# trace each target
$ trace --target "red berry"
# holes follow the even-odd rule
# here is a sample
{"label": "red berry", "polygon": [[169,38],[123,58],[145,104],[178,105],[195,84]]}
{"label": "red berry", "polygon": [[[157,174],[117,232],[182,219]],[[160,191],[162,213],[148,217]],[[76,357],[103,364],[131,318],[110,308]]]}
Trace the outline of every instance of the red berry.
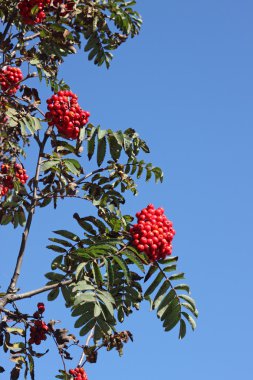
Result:
{"label": "red berry", "polygon": [[45,309],[44,303],[38,303],[37,306],[39,313],[43,314],[42,313],[46,310]]}
{"label": "red berry", "polygon": [[145,251],[151,261],[163,259],[168,255],[172,254],[172,247],[171,243],[175,234],[175,230],[173,228],[172,222],[168,220],[164,214],[164,209],[162,208],[155,209],[153,205],[150,204],[140,212],[135,213],[138,220],[138,223],[131,227],[130,232],[132,239],[132,244],[141,252]]}
{"label": "red berry", "polygon": [[28,178],[26,171],[20,164],[8,165],[10,164],[2,164],[0,168],[0,198],[8,193],[8,191],[13,189],[14,187],[14,182],[15,180],[19,182],[24,185],[26,182]]}
{"label": "red berry", "polygon": [[77,102],[77,96],[70,91],[59,91],[58,93],[53,95],[50,99],[47,100],[48,106],[48,112],[46,113],[46,117],[49,121],[48,125],[55,125],[60,133],[66,138],[71,139],[77,139],[80,131],[80,128],[85,125],[88,121],[87,119],[81,121],[80,114],[84,113],[86,116],[86,112],[81,109]]}
{"label": "red berry", "polygon": [[76,367],[78,368],[72,369],[69,370],[69,374],[73,376],[73,380],[88,380],[87,374],[86,373],[84,369],[82,368]]}
{"label": "red berry", "polygon": [[[10,95],[14,95],[18,90],[20,86],[19,87],[19,83],[23,78],[22,71],[18,68],[7,66],[7,67],[0,70],[0,82],[1,90],[7,94]],[[14,73],[15,72],[19,75],[13,75]]]}

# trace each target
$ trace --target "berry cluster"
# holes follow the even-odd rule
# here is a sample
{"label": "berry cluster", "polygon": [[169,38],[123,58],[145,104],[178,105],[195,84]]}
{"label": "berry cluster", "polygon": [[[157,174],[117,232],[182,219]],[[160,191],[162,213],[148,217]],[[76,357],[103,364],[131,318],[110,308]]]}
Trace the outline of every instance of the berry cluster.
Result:
{"label": "berry cluster", "polygon": [[23,23],[29,25],[34,25],[42,22],[46,18],[45,7],[50,4],[50,0],[23,0],[19,2],[18,6],[20,14],[22,18]]}
{"label": "berry cluster", "polygon": [[87,374],[86,373],[84,369],[82,368],[77,367],[77,368],[69,370],[70,375],[72,375],[74,380],[88,380]]}
{"label": "berry cluster", "polygon": [[8,192],[8,191],[13,189],[14,187],[14,178],[24,185],[29,177],[26,173],[26,171],[22,166],[21,164],[13,164],[15,165],[11,166],[8,164],[3,164],[1,165],[0,174],[0,197],[5,196]]}
{"label": "berry cluster", "polygon": [[46,340],[47,339],[46,334],[47,334],[49,329],[46,323],[40,319],[45,310],[45,307],[43,303],[38,303],[37,306],[37,311],[32,316],[38,320],[33,321],[33,325],[30,329],[30,333],[29,344],[34,344],[38,345],[40,344],[42,340]]}
{"label": "berry cluster", "polygon": [[11,95],[15,94],[18,90],[20,86],[19,87],[19,82],[23,79],[23,75],[21,70],[19,69],[20,68],[7,66],[6,68],[0,70],[0,80],[1,90],[9,95]]}
{"label": "berry cluster", "polygon": [[15,164],[14,166],[15,176],[20,182],[21,184],[25,184],[28,178],[29,178],[27,174],[26,175],[26,170],[23,168],[21,164]]}
{"label": "berry cluster", "polygon": [[60,133],[65,137],[69,139],[77,139],[79,134],[80,128],[87,124],[90,113],[86,111],[82,110],[77,101],[78,97],[70,91],[60,91],[47,100],[48,107],[48,112],[46,113],[46,117],[49,121],[48,125],[55,125]]}
{"label": "berry cluster", "polygon": [[47,325],[44,321],[40,320],[36,320],[33,322],[34,324],[30,329],[30,333],[29,344],[34,344],[38,345],[40,344],[42,340],[46,340],[47,339],[46,334],[47,334],[49,329]]}
{"label": "berry cluster", "polygon": [[138,221],[130,230],[131,235],[133,239],[132,243],[138,250],[142,252],[144,251],[152,262],[157,260],[164,259],[167,255],[171,255],[172,251],[172,241],[175,234],[172,222],[168,220],[164,213],[164,209],[162,208],[155,209],[154,205],[150,204],[140,212],[136,214]]}

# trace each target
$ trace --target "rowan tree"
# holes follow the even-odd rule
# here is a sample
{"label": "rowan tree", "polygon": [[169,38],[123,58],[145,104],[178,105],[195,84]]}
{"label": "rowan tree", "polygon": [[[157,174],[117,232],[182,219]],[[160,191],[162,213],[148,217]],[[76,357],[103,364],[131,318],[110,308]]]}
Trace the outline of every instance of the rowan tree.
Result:
{"label": "rowan tree", "polygon": [[[28,378],[35,379],[34,362],[48,352],[40,353],[38,347],[42,341],[54,341],[62,361],[62,367],[56,375],[58,379],[87,379],[88,363],[96,363],[99,349],[116,350],[121,354],[123,347],[132,337],[131,331],[120,331],[120,323],[134,311],[138,310],[142,302],[148,301],[167,332],[178,326],[180,340],[185,336],[188,323],[195,330],[195,319],[198,315],[194,300],[189,295],[189,286],[180,282],[184,277],[184,273],[177,273],[177,256],[172,256],[172,242],[175,231],[163,208],[151,204],[136,213],[136,217],[121,213],[126,191],[137,195],[137,181],[142,175],[147,182],[153,178],[157,182],[163,182],[163,171],[142,158],[149,153],[149,147],[134,129],[120,130],[102,129],[89,121],[93,117],[78,101],[78,94],[73,93],[71,86],[59,77],[59,68],[67,56],[78,53],[84,48],[85,56],[96,65],[109,67],[113,57],[112,51],[139,33],[142,21],[136,9],[136,1],[112,0],[81,1],[77,0],[1,0],[0,5],[1,28],[0,45],[2,59],[0,70],[0,220],[2,229],[7,225],[23,228],[16,264],[11,274],[8,288],[0,294],[0,347],[14,364],[9,379]],[[51,265],[51,271],[45,274],[46,279],[39,289],[19,290],[18,283],[34,214],[40,212],[40,208],[49,207],[57,208],[58,202],[67,197],[91,203],[94,207],[93,215],[80,215],[76,212],[73,216],[76,222],[84,231],[81,237],[74,231],[65,230],[62,221],[49,238],[50,242],[48,247],[55,255]],[[75,327],[81,330],[78,339],[64,328],[64,319],[59,326],[54,320],[45,320],[44,314],[46,306],[41,302],[33,304],[29,310],[21,308],[18,301],[33,297],[42,293],[47,293],[48,301],[57,302],[57,296],[63,297],[66,304],[66,312],[76,319]],[[31,143],[37,146],[37,157],[34,173],[27,172],[25,163],[29,157]],[[47,86],[51,92],[49,99],[40,99],[41,86]],[[72,347],[79,347],[81,358],[72,358]],[[88,160],[94,168],[88,174],[84,168]],[[0,372],[6,371],[1,363]]]}

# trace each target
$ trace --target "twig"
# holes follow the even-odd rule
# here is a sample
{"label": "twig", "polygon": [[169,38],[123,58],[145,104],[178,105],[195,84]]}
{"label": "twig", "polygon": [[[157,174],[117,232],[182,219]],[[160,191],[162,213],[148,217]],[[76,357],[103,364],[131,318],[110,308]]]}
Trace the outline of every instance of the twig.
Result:
{"label": "twig", "polygon": [[40,171],[40,167],[45,146],[51,132],[51,127],[49,127],[46,132],[43,140],[40,147],[36,168],[35,177],[34,183],[33,198],[25,227],[23,232],[22,237],[21,243],[17,259],[13,275],[10,282],[7,292],[7,294],[12,294],[16,293],[16,286],[20,273],[27,242],[28,237],[33,217],[37,203],[37,194],[39,177]]}
{"label": "twig", "polygon": [[40,32],[38,32],[34,34],[26,37],[22,39],[24,40],[22,41],[30,41],[36,38],[40,35]]}
{"label": "twig", "polygon": [[23,293],[19,294],[12,294],[6,297],[10,300],[7,303],[24,299],[34,297],[32,296],[36,295],[55,289],[59,288],[63,286],[69,285],[74,282],[74,279],[69,279],[55,284],[49,285]]}
{"label": "twig", "polygon": [[52,333],[52,335],[53,339],[56,345],[60,356],[63,364],[63,368],[65,373],[66,373],[66,366],[63,355],[60,348],[59,347],[56,339]]}
{"label": "twig", "polygon": [[[85,344],[85,347],[90,345],[89,344],[89,343],[92,338],[94,335],[94,327],[93,327],[88,336]],[[84,349],[81,356],[81,357],[78,364],[78,367],[81,367],[82,365],[83,359],[84,361],[85,354]]]}
{"label": "twig", "polygon": [[17,13],[17,9],[15,9],[15,10],[11,16],[10,17],[9,21],[8,21],[2,36],[1,41],[5,41],[4,40],[10,28],[12,23],[15,18]]}

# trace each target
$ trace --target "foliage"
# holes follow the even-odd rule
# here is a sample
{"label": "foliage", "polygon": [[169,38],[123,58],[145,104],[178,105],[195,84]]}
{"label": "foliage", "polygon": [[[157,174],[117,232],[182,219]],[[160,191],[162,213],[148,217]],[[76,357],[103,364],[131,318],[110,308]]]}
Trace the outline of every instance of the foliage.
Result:
{"label": "foliage", "polygon": [[[51,1],[47,8],[45,19],[42,23],[24,24],[17,7],[19,1],[8,0],[0,2],[1,31],[0,36],[0,48],[3,58],[0,69],[3,74],[6,66],[17,66],[28,73],[19,83],[20,87],[9,93],[2,87],[0,93],[0,164],[9,164],[10,172],[0,174],[0,224],[24,228],[16,263],[8,289],[0,295],[0,345],[15,364],[10,376],[12,380],[18,379],[23,374],[24,378],[34,379],[34,360],[48,353],[37,351],[29,339],[29,333],[36,334],[36,321],[43,321],[43,315],[38,311],[31,315],[18,309],[17,302],[44,292],[48,292],[48,301],[54,301],[61,295],[75,320],[75,327],[80,329],[80,340],[63,328],[56,328],[54,320],[46,323],[45,338],[53,338],[62,359],[63,367],[55,378],[72,379],[65,362],[72,359],[70,352],[71,346],[79,346],[83,354],[77,366],[96,362],[98,350],[104,347],[109,351],[115,348],[121,356],[124,344],[133,339],[130,331],[118,331],[118,326],[145,301],[149,302],[166,331],[178,326],[180,340],[185,336],[187,325],[195,330],[198,313],[188,285],[181,283],[185,274],[177,272],[177,256],[151,262],[147,256],[133,247],[130,231],[134,217],[122,214],[121,207],[125,202],[125,192],[129,191],[137,195],[137,180],[141,178],[147,182],[152,178],[157,182],[163,182],[163,171],[143,158],[149,153],[149,147],[133,128],[122,130],[103,129],[90,123],[81,128],[77,139],[73,141],[60,134],[48,120],[41,106],[40,89],[43,83],[55,93],[70,88],[58,75],[59,67],[67,56],[81,49],[88,53],[88,59],[98,66],[110,66],[113,51],[129,38],[135,37],[140,32],[141,18],[135,8],[135,1],[114,0],[74,1],[70,11],[62,12],[64,1]],[[58,201],[67,197],[90,202],[95,209],[94,216],[81,216],[75,212],[74,218],[83,231],[83,237],[63,228],[55,231],[48,247],[55,255],[51,264],[51,271],[45,274],[47,281],[42,288],[20,293],[17,286],[35,209],[50,206],[57,208]],[[12,180],[13,187],[6,188],[7,194],[1,193],[7,177],[13,174],[12,165],[18,162],[23,164],[31,144],[36,145],[38,154],[34,170],[26,186],[17,179]],[[88,160],[93,168],[89,174],[84,171]],[[36,7],[31,12],[31,18],[39,11]],[[33,80],[34,86],[28,86],[27,80]],[[83,336],[88,336],[84,344]],[[0,373],[5,371],[0,365]]]}

